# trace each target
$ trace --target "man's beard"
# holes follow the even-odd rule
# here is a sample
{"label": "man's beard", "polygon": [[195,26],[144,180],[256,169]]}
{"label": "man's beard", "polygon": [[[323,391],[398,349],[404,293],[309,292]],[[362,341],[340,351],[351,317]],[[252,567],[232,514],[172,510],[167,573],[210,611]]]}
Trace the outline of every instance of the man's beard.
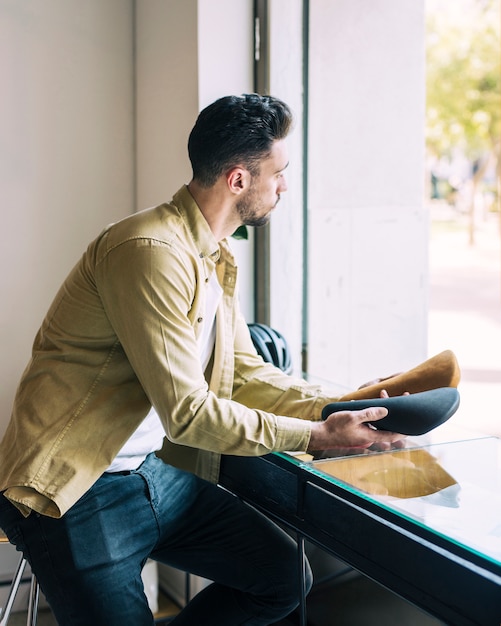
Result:
{"label": "man's beard", "polygon": [[[258,227],[266,225],[270,221],[271,209],[265,214],[259,216],[260,209],[263,209],[263,204],[258,199],[255,187],[251,186],[245,195],[236,202],[236,208],[243,225]],[[276,205],[280,198],[279,194],[278,196]]]}

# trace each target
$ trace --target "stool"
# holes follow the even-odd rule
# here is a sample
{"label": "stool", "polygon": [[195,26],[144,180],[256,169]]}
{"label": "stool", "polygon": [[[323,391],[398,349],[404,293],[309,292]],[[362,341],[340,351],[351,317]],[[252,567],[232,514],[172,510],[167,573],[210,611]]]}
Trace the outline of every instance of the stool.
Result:
{"label": "stool", "polygon": [[[27,562],[25,558],[21,556],[16,572],[12,581],[7,601],[5,607],[0,610],[0,626],[6,626],[8,622],[16,596],[20,586],[22,578]],[[39,587],[38,583],[34,574],[32,574],[31,579],[29,600],[28,609],[27,626],[36,626],[38,613]],[[9,544],[8,540],[4,533],[0,529],[0,544]]]}

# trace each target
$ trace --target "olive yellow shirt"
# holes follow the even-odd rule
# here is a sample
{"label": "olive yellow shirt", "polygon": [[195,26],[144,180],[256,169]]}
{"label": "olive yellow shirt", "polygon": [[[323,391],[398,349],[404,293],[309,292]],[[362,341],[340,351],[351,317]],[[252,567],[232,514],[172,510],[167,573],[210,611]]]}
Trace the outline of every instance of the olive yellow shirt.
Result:
{"label": "olive yellow shirt", "polygon": [[[35,338],[31,357],[18,387],[9,424],[0,446],[0,489],[26,516],[31,510],[60,518],[97,480],[154,405],[167,434],[162,451],[158,453],[165,461],[194,472],[213,483],[218,481],[220,455],[262,455],[273,451],[306,450],[310,435],[310,420],[319,420],[322,406],[330,400],[315,387],[299,379],[289,377],[257,355],[237,302],[237,269],[227,241],[217,242],[186,186],[181,188],[170,203],[136,213],[106,228],[88,248],[60,288]],[[208,369],[203,372],[196,341],[203,329],[207,285],[214,271],[223,291],[216,317],[216,342]]]}

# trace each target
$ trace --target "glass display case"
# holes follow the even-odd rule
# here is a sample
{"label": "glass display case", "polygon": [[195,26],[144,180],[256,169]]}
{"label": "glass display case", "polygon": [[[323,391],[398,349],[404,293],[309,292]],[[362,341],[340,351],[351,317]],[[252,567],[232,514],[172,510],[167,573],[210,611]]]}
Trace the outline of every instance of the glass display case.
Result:
{"label": "glass display case", "polygon": [[499,626],[501,622],[501,439],[456,431],[446,424],[426,435],[406,439],[390,450],[352,448],[329,450],[317,455],[298,453],[275,453],[258,458],[222,457],[221,485],[297,533],[300,549],[304,548],[305,538],[446,623],[457,625]]}

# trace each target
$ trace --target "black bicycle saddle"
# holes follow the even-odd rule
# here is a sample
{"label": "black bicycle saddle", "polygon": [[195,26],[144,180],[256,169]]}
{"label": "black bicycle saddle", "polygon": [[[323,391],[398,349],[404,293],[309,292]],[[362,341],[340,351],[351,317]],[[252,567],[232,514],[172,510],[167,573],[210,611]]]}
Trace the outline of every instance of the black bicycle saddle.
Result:
{"label": "black bicycle saddle", "polygon": [[379,430],[385,430],[407,435],[421,435],[426,433],[447,421],[456,411],[459,405],[460,399],[458,390],[453,387],[442,387],[436,389],[412,394],[385,398],[363,399],[329,403],[323,408],[322,416],[324,420],[332,413],[342,411],[352,411],[361,410],[372,407],[385,407],[388,411],[387,416],[370,424]]}

